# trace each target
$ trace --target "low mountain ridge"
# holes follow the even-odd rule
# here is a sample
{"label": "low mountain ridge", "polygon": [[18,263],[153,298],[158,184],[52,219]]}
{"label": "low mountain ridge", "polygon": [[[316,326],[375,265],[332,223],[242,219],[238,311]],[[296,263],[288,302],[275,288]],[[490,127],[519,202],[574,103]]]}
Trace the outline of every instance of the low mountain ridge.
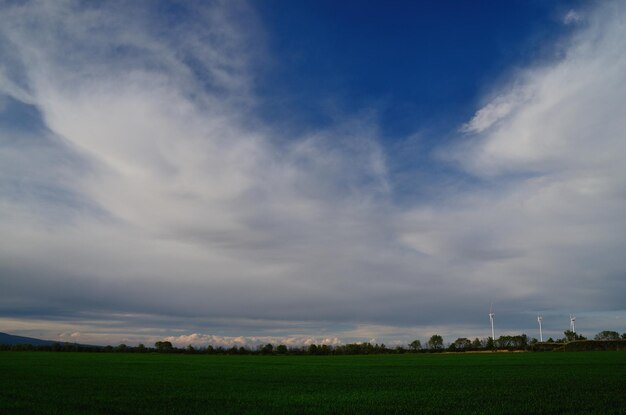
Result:
{"label": "low mountain ridge", "polygon": [[34,346],[50,346],[56,343],[62,343],[57,341],[45,340],[35,338],[19,336],[9,334],[0,332],[0,344],[11,345],[30,344]]}

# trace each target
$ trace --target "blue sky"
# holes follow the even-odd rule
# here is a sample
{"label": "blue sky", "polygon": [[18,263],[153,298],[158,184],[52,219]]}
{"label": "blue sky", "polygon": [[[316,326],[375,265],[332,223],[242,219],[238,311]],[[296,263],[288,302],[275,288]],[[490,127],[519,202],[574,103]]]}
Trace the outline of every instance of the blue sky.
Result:
{"label": "blue sky", "polygon": [[275,123],[295,118],[300,128],[303,122],[313,128],[319,128],[319,123],[333,123],[337,110],[349,113],[374,110],[378,119],[382,137],[391,140],[401,140],[418,130],[446,132],[472,115],[481,93],[496,79],[504,77],[512,66],[551,55],[552,41],[569,30],[561,23],[556,2],[518,2],[506,4],[501,2],[460,3],[456,2],[397,2],[385,6],[378,2],[299,2],[295,3],[271,1],[255,3],[267,28],[268,38],[267,43],[273,54],[271,69],[259,79],[259,91],[269,104],[267,115]]}
{"label": "blue sky", "polygon": [[577,314],[577,328],[588,336],[605,329],[626,332],[626,264],[623,254],[626,238],[625,121],[626,75],[625,8],[619,2],[436,2],[292,2],[282,1],[57,3],[37,1],[2,5],[0,16],[0,261],[0,331],[86,343],[147,343],[166,338],[180,345],[253,345],[269,341],[291,345],[369,341],[398,344],[440,333],[447,340],[489,336],[488,304],[495,303],[497,333],[537,335],[536,314],[544,314],[544,335],[556,337],[569,327],[569,314]]}

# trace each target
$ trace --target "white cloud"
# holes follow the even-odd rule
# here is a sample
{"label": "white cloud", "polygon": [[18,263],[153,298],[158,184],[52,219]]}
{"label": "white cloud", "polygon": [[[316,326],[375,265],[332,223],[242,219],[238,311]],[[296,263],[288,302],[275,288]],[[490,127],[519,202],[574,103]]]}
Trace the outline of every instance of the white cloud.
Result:
{"label": "white cloud", "polygon": [[574,10],[569,10],[565,15],[563,18],[563,23],[567,25],[575,24],[580,23],[583,19],[582,15],[578,12]]}
{"label": "white cloud", "polygon": [[[8,190],[0,227],[7,238],[0,248],[7,274],[16,270],[27,274],[12,287],[30,297],[54,303],[69,295],[74,301],[123,302],[122,308],[173,309],[176,314],[189,307],[203,315],[267,313],[277,315],[277,309],[316,301],[318,279],[350,281],[348,258],[356,259],[381,242],[368,237],[385,233],[386,224],[375,225],[376,207],[387,190],[385,161],[367,123],[357,120],[305,137],[295,137],[281,145],[277,132],[254,121],[253,98],[249,91],[248,36],[242,36],[232,21],[250,19],[244,6],[219,4],[200,12],[214,17],[210,26],[176,28],[173,39],[161,39],[151,16],[131,8],[127,17],[104,7],[80,8],[70,4],[28,4],[5,9],[2,28],[5,41],[17,46],[8,61],[24,67],[30,94],[50,133],[37,139],[35,146],[18,137],[1,148],[6,182],[15,182],[36,172],[17,195]],[[53,205],[46,195],[64,193],[72,196]],[[68,290],[51,288],[48,281],[55,279]],[[16,155],[21,162],[8,164]]]}
{"label": "white cloud", "polygon": [[[252,85],[256,64],[264,58],[252,45],[264,36],[246,4],[220,3],[198,11],[212,24],[161,30],[155,16],[137,6],[122,14],[111,6],[80,8],[71,3],[41,2],[4,8],[0,21],[4,68],[25,68],[1,72],[0,91],[37,108],[49,131],[35,137],[3,132],[0,147],[0,263],[2,303],[10,312],[80,313],[86,310],[101,313],[86,327],[59,326],[57,333],[80,333],[79,339],[108,340],[106,313],[140,313],[170,321],[145,323],[141,339],[173,338],[178,343],[294,342],[401,337],[402,328],[413,334],[418,326],[444,332],[446,327],[472,327],[486,317],[485,307],[492,299],[511,310],[569,308],[623,310],[624,268],[625,227],[624,112],[626,61],[622,8],[600,10],[574,38],[564,59],[539,67],[531,67],[498,93],[462,128],[467,134],[462,145],[442,149],[446,159],[455,161],[476,183],[468,190],[448,189],[445,181],[434,183],[445,196],[411,205],[395,203],[393,180],[373,122],[357,117],[305,136],[287,137],[257,119]],[[202,320],[256,318],[278,325],[286,320],[318,323],[305,334],[293,324],[276,336],[242,337],[202,327]],[[120,331],[119,322],[108,328],[118,342],[136,343],[138,335]],[[225,333],[210,335],[173,333],[186,319],[196,333]],[[328,337],[311,335],[324,324],[334,327]]]}
{"label": "white cloud", "polygon": [[194,333],[189,335],[171,336],[165,337],[163,341],[169,341],[174,345],[180,347],[191,345],[195,347],[206,347],[209,345],[228,348],[233,347],[244,347],[253,349],[259,346],[270,343],[276,346],[281,344],[290,347],[304,347],[312,344],[321,345],[337,346],[342,344],[341,340],[336,337],[326,337],[292,336],[285,337],[275,336],[219,336]]}
{"label": "white cloud", "polygon": [[521,106],[527,103],[533,93],[529,88],[514,87],[512,90],[497,96],[478,111],[470,121],[461,127],[461,132],[474,133],[481,133],[508,116]]}
{"label": "white cloud", "polygon": [[[623,271],[626,264],[619,252],[625,246],[626,174],[624,159],[626,153],[625,116],[622,104],[625,100],[626,48],[623,25],[619,21],[624,15],[623,7],[611,6],[597,11],[587,28],[575,36],[564,58],[551,64],[528,68],[524,76],[517,78],[514,93],[506,92],[478,111],[466,130],[475,133],[443,155],[457,161],[465,169],[479,178],[485,186],[452,201],[453,205],[444,210],[417,210],[408,215],[419,231],[405,234],[405,242],[430,255],[448,258],[465,266],[466,280],[492,288],[510,298],[543,298],[544,306],[564,307],[584,304],[589,308],[615,307],[623,309],[625,305],[610,294],[610,290],[624,286]],[[556,293],[569,293],[563,298]]]}

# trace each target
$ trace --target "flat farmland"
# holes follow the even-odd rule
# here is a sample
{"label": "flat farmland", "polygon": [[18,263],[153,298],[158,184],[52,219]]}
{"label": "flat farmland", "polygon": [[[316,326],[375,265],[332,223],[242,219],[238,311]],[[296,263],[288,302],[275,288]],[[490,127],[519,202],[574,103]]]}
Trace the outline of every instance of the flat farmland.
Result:
{"label": "flat farmland", "polygon": [[87,353],[3,352],[0,356],[0,413],[15,414],[333,414],[530,414],[626,414],[626,352],[435,354],[376,355],[360,356],[242,356]]}

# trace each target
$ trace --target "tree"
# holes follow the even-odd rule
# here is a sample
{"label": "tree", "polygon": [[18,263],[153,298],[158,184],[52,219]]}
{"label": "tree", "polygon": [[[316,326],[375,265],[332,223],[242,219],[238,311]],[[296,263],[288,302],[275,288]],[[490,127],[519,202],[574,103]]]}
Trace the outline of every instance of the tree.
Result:
{"label": "tree", "polygon": [[394,350],[396,354],[403,354],[407,351],[406,350],[403,346],[399,345],[397,345]]}
{"label": "tree", "polygon": [[264,354],[270,354],[272,353],[274,348],[272,344],[270,343],[269,343],[265,345],[261,348],[261,353]]}
{"label": "tree", "polygon": [[495,349],[495,343],[493,338],[491,337],[490,336],[487,340],[485,347],[485,348],[490,349]]}
{"label": "tree", "polygon": [[288,349],[286,345],[281,344],[277,346],[276,351],[279,354],[286,354],[288,351]]}
{"label": "tree", "polygon": [[421,341],[417,339],[413,341],[408,345],[410,350],[413,352],[415,352],[421,350],[422,347],[421,342]]}
{"label": "tree", "polygon": [[622,334],[621,337],[622,340],[626,340],[626,332]]}
{"label": "tree", "polygon": [[428,342],[429,349],[435,350],[439,350],[443,349],[444,345],[443,344],[443,340],[442,336],[436,334],[432,336],[431,337]]}
{"label": "tree", "polygon": [[479,338],[475,338],[472,342],[472,343],[471,347],[474,349],[479,349],[483,347],[483,344]]}
{"label": "tree", "polygon": [[527,335],[525,334],[520,334],[522,335],[515,336],[515,340],[520,348],[524,348],[528,345],[529,341],[529,339]]}
{"label": "tree", "polygon": [[455,349],[461,350],[465,350],[469,349],[472,345],[472,343],[469,339],[465,338],[458,338],[458,339],[454,341],[453,346],[454,344]]}
{"label": "tree", "polygon": [[614,331],[605,330],[597,334],[594,338],[594,340],[602,341],[611,340],[619,340],[620,336],[618,332]]}
{"label": "tree", "polygon": [[508,335],[504,335],[499,337],[496,341],[498,348],[505,348],[510,350],[513,349],[524,349],[528,344],[528,337],[525,333],[520,335],[513,335],[515,336]]}
{"label": "tree", "polygon": [[239,350],[236,346],[233,345],[233,346],[229,348],[226,352],[229,355],[234,355],[238,354]]}
{"label": "tree", "polygon": [[567,342],[569,342],[577,340],[586,340],[586,338],[585,337],[570,330],[566,330],[565,332],[564,330],[565,339],[563,339]]}
{"label": "tree", "polygon": [[171,342],[167,341],[158,341],[155,343],[155,347],[158,352],[169,352],[173,350],[173,347]]}

